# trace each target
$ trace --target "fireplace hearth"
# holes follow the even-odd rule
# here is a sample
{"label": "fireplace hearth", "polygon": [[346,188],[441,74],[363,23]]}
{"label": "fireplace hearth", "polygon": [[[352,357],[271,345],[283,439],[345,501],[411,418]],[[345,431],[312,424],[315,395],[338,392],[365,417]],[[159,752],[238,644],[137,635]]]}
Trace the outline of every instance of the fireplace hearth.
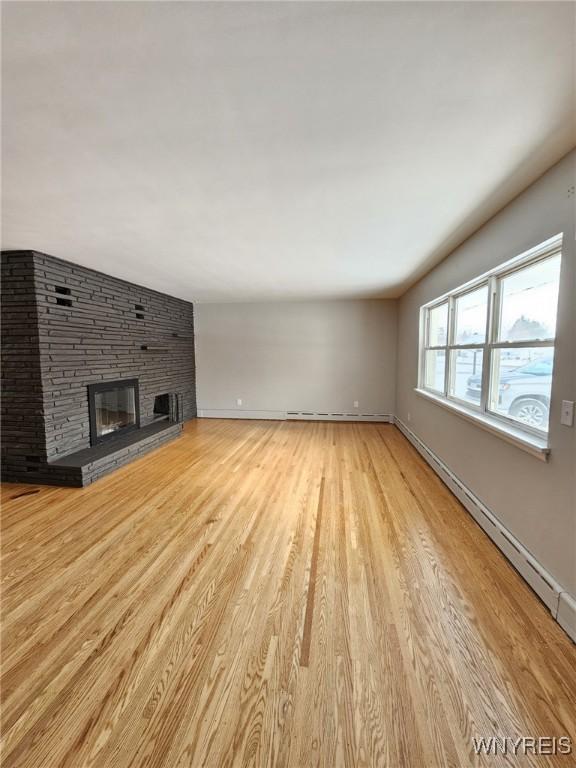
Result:
{"label": "fireplace hearth", "polygon": [[105,441],[112,440],[140,427],[139,398],[138,379],[126,379],[122,380],[109,381],[88,385],[90,428],[90,440],[92,447]]}

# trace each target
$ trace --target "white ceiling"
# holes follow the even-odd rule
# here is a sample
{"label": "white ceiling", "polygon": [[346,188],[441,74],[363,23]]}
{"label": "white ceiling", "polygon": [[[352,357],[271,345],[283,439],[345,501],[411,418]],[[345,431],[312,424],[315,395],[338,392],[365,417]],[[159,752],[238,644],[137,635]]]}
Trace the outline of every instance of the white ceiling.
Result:
{"label": "white ceiling", "polygon": [[570,2],[458,2],[342,3],[12,2],[3,4],[3,247],[40,250],[183,298],[201,301],[396,296],[563,155],[574,145],[574,4]]}

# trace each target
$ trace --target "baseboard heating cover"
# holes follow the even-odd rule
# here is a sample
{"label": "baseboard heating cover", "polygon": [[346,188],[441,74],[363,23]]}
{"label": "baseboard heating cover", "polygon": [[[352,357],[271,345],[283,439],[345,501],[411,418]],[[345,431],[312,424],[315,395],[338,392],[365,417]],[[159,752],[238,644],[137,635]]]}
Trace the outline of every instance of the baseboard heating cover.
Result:
{"label": "baseboard heating cover", "polygon": [[558,611],[556,618],[559,624],[572,639],[576,644],[576,599],[567,592],[561,592],[559,600]]}
{"label": "baseboard heating cover", "polygon": [[394,417],[395,424],[458,499],[549,609],[555,619],[574,642],[576,642],[576,599],[565,590],[542,565],[426,444],[399,419]]}
{"label": "baseboard heating cover", "polygon": [[313,411],[299,411],[295,410],[289,411],[234,409],[200,409],[198,411],[198,418],[221,418],[278,420],[338,421],[393,423],[394,418],[391,414],[373,413],[354,413],[326,411],[317,412]]}
{"label": "baseboard heating cover", "polygon": [[205,409],[199,408],[197,414],[198,418],[242,419],[259,420],[286,420],[286,411],[262,410],[236,409]]}
{"label": "baseboard heating cover", "polygon": [[334,421],[374,422],[393,423],[393,416],[389,414],[375,413],[359,413],[333,412],[327,411],[325,412],[287,411],[287,419],[292,420]]}

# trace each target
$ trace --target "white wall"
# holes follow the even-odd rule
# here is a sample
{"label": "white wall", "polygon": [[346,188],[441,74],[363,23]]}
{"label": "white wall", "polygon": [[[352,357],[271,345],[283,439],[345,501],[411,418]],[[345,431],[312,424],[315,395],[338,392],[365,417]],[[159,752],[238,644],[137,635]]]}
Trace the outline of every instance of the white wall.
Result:
{"label": "white wall", "polygon": [[[576,153],[572,152],[502,211],[405,294],[399,302],[397,403],[397,416],[409,426],[496,515],[502,522],[567,590],[576,593],[576,429],[560,425],[561,399],[576,400],[576,337],[575,198],[574,193]],[[419,307],[428,301],[558,233],[564,232],[564,241],[550,425],[551,459],[546,463],[417,395],[414,390],[417,384]]]}
{"label": "white wall", "polygon": [[[198,413],[204,410],[281,411],[312,411],[355,412],[393,414],[395,401],[397,302],[389,300],[195,304],[195,321]],[[355,400],[359,400],[359,409],[352,407]],[[243,400],[242,406],[237,406],[237,397]]]}

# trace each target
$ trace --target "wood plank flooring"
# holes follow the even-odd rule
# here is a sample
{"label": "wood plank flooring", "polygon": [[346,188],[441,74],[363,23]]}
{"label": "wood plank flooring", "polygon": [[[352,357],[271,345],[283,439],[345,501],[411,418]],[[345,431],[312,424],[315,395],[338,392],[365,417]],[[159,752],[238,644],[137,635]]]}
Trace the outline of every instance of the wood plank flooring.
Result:
{"label": "wood plank flooring", "polygon": [[576,650],[532,592],[393,425],[199,420],[186,425],[184,437],[83,490],[5,484],[2,489],[3,611],[2,629],[3,767],[54,768],[165,768],[241,766],[368,766],[372,768],[464,768],[477,765],[576,765],[575,757],[476,757],[471,741],[474,736],[576,736]]}

